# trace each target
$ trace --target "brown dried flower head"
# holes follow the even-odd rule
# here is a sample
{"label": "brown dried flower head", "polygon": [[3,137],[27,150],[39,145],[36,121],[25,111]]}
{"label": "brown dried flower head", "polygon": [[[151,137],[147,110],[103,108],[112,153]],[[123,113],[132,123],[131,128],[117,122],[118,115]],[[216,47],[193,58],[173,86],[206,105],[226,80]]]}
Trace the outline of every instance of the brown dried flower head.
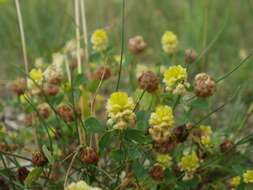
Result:
{"label": "brown dried flower head", "polygon": [[55,75],[51,77],[50,77],[48,81],[46,81],[50,84],[54,85],[58,85],[62,82],[63,78],[62,75]]}
{"label": "brown dried flower head", "polygon": [[189,130],[190,126],[189,125],[191,124],[185,124],[178,126],[173,129],[173,136],[175,136],[176,140],[179,142],[184,142],[187,138],[189,134]]}
{"label": "brown dried flower head", "polygon": [[158,89],[159,85],[159,78],[151,71],[146,71],[145,73],[144,71],[138,79],[138,81],[140,89],[142,89],[147,91],[151,93],[152,92],[156,91]]}
{"label": "brown dried flower head", "polygon": [[142,36],[137,36],[130,38],[128,41],[128,49],[131,53],[136,54],[138,54],[142,52],[146,49],[147,45]]}
{"label": "brown dried flower head", "polygon": [[196,75],[194,81],[194,88],[196,96],[204,98],[211,96],[215,93],[216,89],[216,83],[212,78],[212,77],[205,73],[200,73]]}
{"label": "brown dried flower head", "polygon": [[58,109],[58,112],[62,119],[66,122],[70,122],[74,121],[74,112],[72,108],[70,106],[63,104],[64,105],[60,105]]}
{"label": "brown dried flower head", "polygon": [[95,80],[108,80],[106,79],[110,78],[111,74],[111,70],[107,67],[106,66],[102,66],[98,68],[96,72],[92,75],[92,79]]}
{"label": "brown dried flower head", "polygon": [[38,166],[39,167],[43,166],[47,164],[48,160],[44,154],[43,152],[39,151],[38,152],[34,152],[32,155],[32,162],[34,166]]}
{"label": "brown dried flower head", "polygon": [[15,82],[11,84],[10,89],[18,96],[22,95],[22,93],[23,95],[26,89],[26,80],[23,78],[19,78],[17,79],[15,80],[17,81],[13,81]]}
{"label": "brown dried flower head", "polygon": [[149,173],[151,178],[156,181],[162,181],[164,179],[165,175],[164,169],[161,165],[157,164],[155,165],[151,168],[151,169]]}
{"label": "brown dried flower head", "polygon": [[35,123],[36,119],[36,114],[34,113],[28,113],[30,114],[26,114],[24,118],[24,122],[23,120],[24,124],[24,125],[29,126],[31,126]]}
{"label": "brown dried flower head", "polygon": [[167,141],[163,142],[153,142],[153,148],[154,148],[156,152],[163,154],[169,153],[171,151],[175,148],[176,148],[177,144],[176,140],[172,138],[169,138]]}
{"label": "brown dried flower head", "polygon": [[22,167],[17,170],[17,174],[15,175],[17,175],[17,179],[22,182],[25,180],[28,175],[30,171],[25,167]]}
{"label": "brown dried flower head", "polygon": [[197,56],[197,52],[193,49],[186,49],[185,54],[185,62],[186,64],[190,64],[194,62],[196,60]]}
{"label": "brown dried flower head", "polygon": [[89,147],[85,147],[87,148],[83,148],[80,153],[81,160],[85,163],[88,164],[96,164],[98,162],[99,158],[98,154],[96,152],[93,148]]}
{"label": "brown dried flower head", "polygon": [[234,143],[230,140],[227,139],[223,141],[220,145],[220,151],[223,152],[223,153],[228,151],[232,149],[234,145]]}
{"label": "brown dried flower head", "polygon": [[50,115],[51,112],[50,107],[47,103],[44,103],[40,104],[37,108],[41,116],[45,119],[47,119]]}
{"label": "brown dried flower head", "polygon": [[45,94],[49,96],[53,96],[57,95],[59,91],[59,87],[56,85],[50,84],[46,84],[44,88],[44,90]]}

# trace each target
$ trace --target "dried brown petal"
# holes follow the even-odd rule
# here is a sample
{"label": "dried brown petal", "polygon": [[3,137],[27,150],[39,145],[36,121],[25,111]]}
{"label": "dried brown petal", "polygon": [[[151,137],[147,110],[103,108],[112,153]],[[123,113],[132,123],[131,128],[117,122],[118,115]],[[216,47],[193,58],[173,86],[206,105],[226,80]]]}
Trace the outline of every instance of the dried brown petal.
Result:
{"label": "dried brown petal", "polygon": [[197,56],[197,54],[195,50],[193,49],[187,49],[185,52],[185,62],[186,64],[190,64],[194,62],[196,60]]}
{"label": "dried brown petal", "polygon": [[164,169],[162,166],[158,165],[154,165],[151,169],[149,173],[151,178],[156,181],[161,181],[163,180],[165,176]]}
{"label": "dried brown petal", "polygon": [[92,79],[95,80],[108,80],[106,79],[110,78],[111,74],[111,70],[107,67],[106,66],[102,66],[99,68],[98,69],[92,76]]}
{"label": "dried brown petal", "polygon": [[73,109],[69,106],[65,105],[61,105],[60,107],[59,105],[58,112],[59,114],[63,120],[67,122],[70,122],[74,121],[74,113]]}
{"label": "dried brown petal", "polygon": [[98,162],[99,158],[98,154],[96,152],[93,148],[89,147],[85,147],[87,148],[82,149],[80,153],[80,157],[83,162],[87,164],[96,164]]}
{"label": "dried brown petal", "polygon": [[144,71],[138,79],[140,89],[141,89],[145,90],[149,92],[153,92],[157,90],[159,86],[159,78],[151,71],[146,71],[145,73]]}
{"label": "dried brown petal", "polygon": [[194,84],[194,88],[196,96],[204,98],[211,96],[215,93],[216,89],[216,83],[212,78],[212,77],[205,73],[200,73],[195,76]]}
{"label": "dried brown petal", "polygon": [[32,155],[32,162],[34,166],[39,166],[37,167],[43,166],[47,164],[48,160],[44,154],[43,152],[39,151],[38,152],[34,152]]}
{"label": "dried brown petal", "polygon": [[26,178],[28,175],[30,171],[25,167],[22,167],[18,169],[17,172],[17,177],[19,181],[23,182]]}
{"label": "dried brown petal", "polygon": [[147,45],[142,36],[136,36],[131,38],[130,38],[128,42],[128,49],[131,53],[136,54],[138,54],[142,52],[146,49]]}

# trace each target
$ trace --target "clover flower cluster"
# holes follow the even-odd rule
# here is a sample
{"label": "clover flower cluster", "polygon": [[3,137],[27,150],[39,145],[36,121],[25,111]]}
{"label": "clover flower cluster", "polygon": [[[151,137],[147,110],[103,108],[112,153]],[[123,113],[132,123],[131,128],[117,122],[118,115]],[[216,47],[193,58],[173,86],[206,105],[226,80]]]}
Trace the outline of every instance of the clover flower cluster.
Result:
{"label": "clover flower cluster", "polygon": [[135,104],[134,103],[132,98],[127,95],[127,93],[123,92],[116,92],[112,94],[111,95],[107,102],[106,107],[107,112],[109,120],[108,119],[108,124],[112,125],[114,129],[121,129],[121,130],[125,129],[129,126],[134,127],[136,118],[134,111]]}
{"label": "clover flower cluster", "polygon": [[164,77],[163,82],[164,82],[166,86],[166,90],[170,91],[171,92],[176,95],[183,95],[186,91],[186,87],[189,87],[189,83],[187,81],[187,72],[185,68],[184,68],[180,65],[175,65],[177,66],[172,66],[167,69],[164,73]]}
{"label": "clover flower cluster", "polygon": [[152,113],[149,120],[149,123],[151,127],[149,128],[149,132],[154,140],[159,142],[163,142],[167,140],[171,135],[171,133],[175,123],[173,114],[172,107],[160,105],[156,107],[155,112]]}
{"label": "clover flower cluster", "polygon": [[[70,167],[72,178],[78,176],[75,170],[79,171],[83,180],[71,183],[65,187],[61,186],[66,190],[95,190],[110,189],[154,189],[160,187],[166,189],[174,189],[187,180],[195,180],[200,184],[192,189],[203,189],[213,174],[212,170],[202,168],[202,163],[208,161],[218,153],[225,155],[228,151],[232,154],[241,154],[235,148],[233,139],[226,139],[216,147],[213,128],[200,122],[195,122],[201,115],[195,114],[192,100],[197,102],[203,101],[214,94],[216,90],[216,80],[206,73],[200,73],[193,77],[187,69],[190,64],[195,62],[198,56],[196,51],[190,48],[185,51],[184,65],[172,62],[171,66],[164,65],[154,66],[136,63],[148,46],[142,36],[133,36],[128,41],[128,50],[131,55],[120,56],[109,48],[109,38],[105,29],[98,29],[91,34],[90,44],[92,49],[91,56],[86,57],[85,51],[81,48],[78,55],[76,39],[68,41],[61,51],[54,53],[50,65],[41,58],[37,59],[29,74],[28,81],[21,78],[16,80],[11,87],[18,99],[22,104],[22,108],[26,114],[24,121],[28,131],[34,127],[38,144],[39,150],[33,151],[31,162],[33,170],[41,169],[43,178],[60,179],[59,175],[63,174],[66,165],[59,166],[62,170],[56,171],[58,162],[62,163],[73,155]],[[111,92],[114,76],[118,71],[118,66],[123,60],[123,67],[131,67],[129,79],[122,77],[121,84],[132,81],[132,87],[137,91],[115,91]],[[169,60],[173,59],[179,50],[179,43],[177,35],[170,31],[166,31],[161,38],[162,48]],[[253,183],[253,170],[249,169],[240,174],[226,175],[225,181],[227,187],[231,190],[235,190],[243,184]],[[22,185],[35,173],[25,167],[17,168],[17,176]],[[87,64],[90,68],[81,74],[76,70],[77,62],[77,56],[81,56],[81,62],[88,60]],[[8,135],[12,140],[18,138],[18,133],[12,134],[4,127],[0,126],[0,137]],[[0,151],[12,151],[18,148],[0,143]],[[246,114],[252,115],[252,106]],[[192,85],[187,81],[194,77]],[[98,117],[106,121],[103,125]],[[194,94],[193,99],[186,99]],[[189,112],[194,114],[188,118]],[[187,118],[180,119],[186,114]],[[78,141],[76,135],[80,136]]]}

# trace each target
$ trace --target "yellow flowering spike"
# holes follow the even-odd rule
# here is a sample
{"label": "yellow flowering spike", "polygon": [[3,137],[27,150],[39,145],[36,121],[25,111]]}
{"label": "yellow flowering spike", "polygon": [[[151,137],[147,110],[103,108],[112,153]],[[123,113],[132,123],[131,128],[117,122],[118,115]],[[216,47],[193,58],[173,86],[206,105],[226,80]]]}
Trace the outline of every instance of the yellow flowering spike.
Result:
{"label": "yellow flowering spike", "polygon": [[133,111],[133,110],[135,106],[132,98],[127,95],[127,93],[123,92],[114,92],[110,97],[107,102],[106,108],[109,119],[108,122],[109,125],[114,125],[114,128],[120,129],[124,129],[127,128],[127,124],[134,125],[135,121],[135,114]]}
{"label": "yellow flowering spike", "polygon": [[43,79],[43,74],[41,70],[39,69],[32,69],[29,74],[30,78],[36,82],[38,82],[38,83],[42,81]]}
{"label": "yellow flowering spike", "polygon": [[201,136],[201,140],[200,138],[201,143],[204,147],[208,149],[211,148],[212,145],[210,136]]}
{"label": "yellow flowering spike", "polygon": [[160,105],[161,106],[157,106],[155,112],[152,113],[150,118],[149,121],[150,126],[149,131],[150,135],[151,135],[153,140],[155,141],[164,142],[171,136],[171,130],[174,126],[174,118],[172,110],[172,108],[168,106],[164,106]]}
{"label": "yellow flowering spike", "polygon": [[199,166],[199,159],[196,154],[197,153],[193,152],[191,153],[190,153],[186,155],[184,155],[181,159],[180,163],[179,164],[180,169],[183,171],[188,172],[192,172],[196,171],[196,170]]}
{"label": "yellow flowering spike", "polygon": [[103,29],[98,29],[94,31],[91,37],[91,42],[93,46],[93,50],[98,51],[96,52],[101,52],[105,50],[106,50],[106,49],[108,45],[108,36],[105,30]]}
{"label": "yellow flowering spike", "polygon": [[174,118],[172,108],[166,105],[165,106],[161,105],[160,105],[156,107],[155,112],[152,113],[150,118],[149,120],[149,124],[152,126],[160,127],[161,128],[165,127],[166,128],[170,128],[174,127]]}
{"label": "yellow flowering spike", "polygon": [[132,98],[128,97],[127,93],[123,92],[114,92],[110,97],[107,103],[107,104],[106,108],[108,113],[116,114],[120,112],[122,112],[126,110],[133,110],[134,108],[134,104]]}
{"label": "yellow flowering spike", "polygon": [[166,31],[163,35],[161,39],[161,41],[162,47],[165,53],[172,54],[176,53],[178,48],[178,41],[177,37],[174,33],[170,31]]}
{"label": "yellow flowering spike", "polygon": [[187,77],[187,73],[186,69],[179,65],[175,65],[177,66],[172,66],[167,69],[164,73],[164,77],[163,81],[166,85],[168,90],[172,90],[176,85],[176,84],[181,83],[185,81],[186,81]]}
{"label": "yellow flowering spike", "polygon": [[166,154],[159,154],[156,159],[157,162],[163,166],[168,168],[169,167],[172,165],[172,157],[170,155]]}
{"label": "yellow flowering spike", "polygon": [[241,177],[240,176],[236,176],[232,178],[231,179],[229,183],[231,187],[232,186],[234,188],[239,186],[241,182]]}
{"label": "yellow flowering spike", "polygon": [[243,175],[244,182],[247,183],[253,183],[253,170],[246,170]]}

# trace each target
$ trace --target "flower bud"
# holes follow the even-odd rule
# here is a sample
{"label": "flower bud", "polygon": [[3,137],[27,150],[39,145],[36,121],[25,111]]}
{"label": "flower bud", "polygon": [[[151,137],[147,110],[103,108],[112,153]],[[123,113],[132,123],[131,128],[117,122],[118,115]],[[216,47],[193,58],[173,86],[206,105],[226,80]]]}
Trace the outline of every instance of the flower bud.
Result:
{"label": "flower bud", "polygon": [[39,167],[43,166],[47,164],[48,160],[44,154],[43,152],[39,151],[38,152],[34,152],[32,155],[32,162],[34,166],[38,166]]}
{"label": "flower bud", "polygon": [[196,75],[194,81],[194,88],[196,96],[204,98],[208,97],[213,95],[216,90],[216,84],[212,77],[205,73],[200,73]]}
{"label": "flower bud", "polygon": [[229,140],[227,139],[223,141],[220,145],[220,150],[223,154],[224,153],[231,150],[233,148],[234,144],[231,140]]}
{"label": "flower bud", "polygon": [[159,85],[159,78],[151,71],[145,71],[147,72],[143,72],[139,78],[138,77],[139,88],[147,91],[151,93],[152,92],[156,91],[158,89]]}
{"label": "flower bud", "polygon": [[147,45],[142,36],[137,36],[130,38],[128,41],[128,49],[131,53],[136,54],[138,54],[142,52],[146,49]]}
{"label": "flower bud", "polygon": [[149,173],[150,177],[155,181],[162,181],[164,179],[165,175],[164,169],[161,165],[157,164],[155,165],[151,168],[151,169]]}
{"label": "flower bud", "polygon": [[89,147],[85,147],[87,148],[82,149],[80,153],[81,160],[85,163],[88,164],[96,164],[98,162],[99,158],[98,154],[96,152],[93,148]]}
{"label": "flower bud", "polygon": [[58,109],[58,112],[62,119],[66,122],[70,122],[74,121],[74,113],[73,109],[69,106],[65,105],[60,105]]}
{"label": "flower bud", "polygon": [[111,70],[107,67],[106,66],[102,66],[99,68],[98,69],[92,76],[92,79],[95,80],[108,80],[106,79],[110,78],[111,74]]}
{"label": "flower bud", "polygon": [[196,60],[197,56],[197,54],[195,50],[193,49],[187,49],[185,52],[185,62],[186,64],[190,64],[194,62]]}
{"label": "flower bud", "polygon": [[23,182],[26,178],[28,175],[30,171],[25,167],[22,167],[18,169],[17,172],[17,179],[21,182]]}

